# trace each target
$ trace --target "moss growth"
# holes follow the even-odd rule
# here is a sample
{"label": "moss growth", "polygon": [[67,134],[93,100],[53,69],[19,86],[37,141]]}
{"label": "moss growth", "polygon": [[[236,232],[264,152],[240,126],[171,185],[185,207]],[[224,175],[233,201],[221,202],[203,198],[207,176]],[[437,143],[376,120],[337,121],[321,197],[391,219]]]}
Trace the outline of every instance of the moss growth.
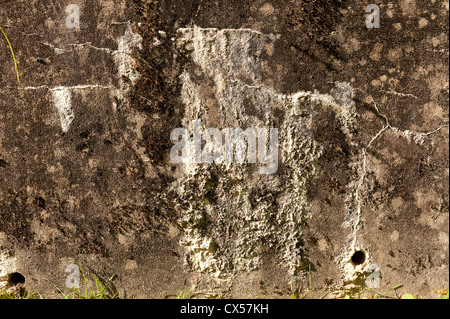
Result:
{"label": "moss growth", "polygon": [[3,299],[42,299],[42,297],[39,293],[27,291],[25,288],[21,287],[20,289],[16,290],[0,290],[0,300]]}

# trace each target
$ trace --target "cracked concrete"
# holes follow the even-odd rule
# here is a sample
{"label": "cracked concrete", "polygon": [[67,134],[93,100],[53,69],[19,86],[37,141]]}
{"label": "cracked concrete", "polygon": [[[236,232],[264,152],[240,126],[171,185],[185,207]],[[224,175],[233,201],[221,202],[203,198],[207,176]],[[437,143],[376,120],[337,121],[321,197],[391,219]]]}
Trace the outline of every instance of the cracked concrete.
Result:
{"label": "cracked concrete", "polygon": [[[439,289],[448,289],[448,16],[448,1],[380,3],[382,12],[381,29],[365,28],[365,5],[352,1],[189,1],[94,1],[72,0],[81,7],[80,29],[66,29],[64,9],[68,2],[32,1],[1,4],[0,24],[12,42],[18,60],[21,81],[18,85],[9,49],[0,40],[0,286],[9,273],[19,272],[26,277],[26,288],[55,296],[45,277],[64,285],[70,258],[76,258],[91,272],[106,277],[117,274],[114,284],[119,290],[132,294],[137,286],[150,292],[178,291],[185,281],[198,284],[201,290],[229,297],[289,297],[293,287],[308,287],[311,274],[313,296],[337,296],[366,287],[385,290],[402,283],[404,291],[429,299]],[[205,127],[277,127],[280,132],[279,168],[275,175],[261,176],[253,165],[174,165],[169,159],[171,129],[188,126],[196,119]],[[363,257],[355,258],[355,252],[363,252]]]}

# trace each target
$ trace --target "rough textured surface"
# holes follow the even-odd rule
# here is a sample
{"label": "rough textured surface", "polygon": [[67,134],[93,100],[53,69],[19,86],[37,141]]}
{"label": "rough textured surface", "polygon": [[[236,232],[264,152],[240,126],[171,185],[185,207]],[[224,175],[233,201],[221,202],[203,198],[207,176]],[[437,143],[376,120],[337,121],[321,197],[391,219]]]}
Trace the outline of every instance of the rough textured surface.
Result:
{"label": "rough textured surface", "polygon": [[[366,29],[364,4],[354,1],[131,1],[35,1],[22,2],[0,2],[0,24],[8,35],[18,59],[22,82],[18,85],[9,47],[2,37],[0,43],[0,283],[8,284],[8,275],[18,271],[26,277],[25,287],[51,295],[56,294],[47,280],[64,285],[66,267],[76,258],[91,271],[105,278],[115,274],[114,286],[128,295],[137,293],[137,286],[159,298],[182,288],[184,281],[199,284],[199,290],[226,296],[288,297],[294,286],[308,286],[308,276],[312,277],[313,297],[336,291],[331,297],[366,286],[385,290],[402,283],[404,291],[431,298],[438,289],[448,288],[449,239],[448,170],[448,3],[444,1],[422,1],[404,0],[389,4],[373,1],[381,6],[381,29]],[[202,128],[274,127],[279,129],[279,165],[276,174],[259,175],[259,164],[172,164],[169,157],[171,147],[170,132],[177,127],[191,128],[195,120],[201,120]],[[66,29],[64,8],[71,2],[81,6],[80,29]],[[352,255],[359,250],[365,253],[361,263]]]}

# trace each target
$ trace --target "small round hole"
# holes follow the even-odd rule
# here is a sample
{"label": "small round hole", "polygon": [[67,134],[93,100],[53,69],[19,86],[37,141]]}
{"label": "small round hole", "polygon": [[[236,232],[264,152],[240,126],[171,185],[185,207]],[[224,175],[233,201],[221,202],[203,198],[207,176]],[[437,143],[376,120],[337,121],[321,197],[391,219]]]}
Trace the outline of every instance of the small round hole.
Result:
{"label": "small round hole", "polygon": [[351,262],[355,265],[360,265],[364,263],[366,259],[366,255],[365,254],[363,251],[356,251],[351,258]]}
{"label": "small round hole", "polygon": [[16,272],[8,275],[8,280],[7,284],[9,287],[13,287],[18,285],[19,284],[24,284],[25,282],[25,277],[21,274],[17,272]]}

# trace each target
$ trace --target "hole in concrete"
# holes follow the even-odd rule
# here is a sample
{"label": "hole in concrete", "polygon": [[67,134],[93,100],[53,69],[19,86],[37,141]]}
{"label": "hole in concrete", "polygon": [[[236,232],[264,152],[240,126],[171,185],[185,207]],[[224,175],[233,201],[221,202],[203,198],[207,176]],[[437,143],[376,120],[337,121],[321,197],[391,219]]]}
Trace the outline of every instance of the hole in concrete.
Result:
{"label": "hole in concrete", "polygon": [[356,251],[351,258],[351,263],[352,261],[353,265],[360,265],[364,263],[366,259],[366,256],[364,252],[362,251]]}
{"label": "hole in concrete", "polygon": [[1,159],[0,160],[0,167],[7,167],[8,165],[8,164],[5,160]]}
{"label": "hole in concrete", "polygon": [[36,61],[41,64],[43,65],[47,65],[47,62],[44,60],[40,58],[37,58]]}
{"label": "hole in concrete", "polygon": [[18,285],[19,284],[24,284],[25,282],[25,277],[21,274],[17,272],[16,272],[8,275],[8,280],[7,284],[9,287],[13,287]]}

